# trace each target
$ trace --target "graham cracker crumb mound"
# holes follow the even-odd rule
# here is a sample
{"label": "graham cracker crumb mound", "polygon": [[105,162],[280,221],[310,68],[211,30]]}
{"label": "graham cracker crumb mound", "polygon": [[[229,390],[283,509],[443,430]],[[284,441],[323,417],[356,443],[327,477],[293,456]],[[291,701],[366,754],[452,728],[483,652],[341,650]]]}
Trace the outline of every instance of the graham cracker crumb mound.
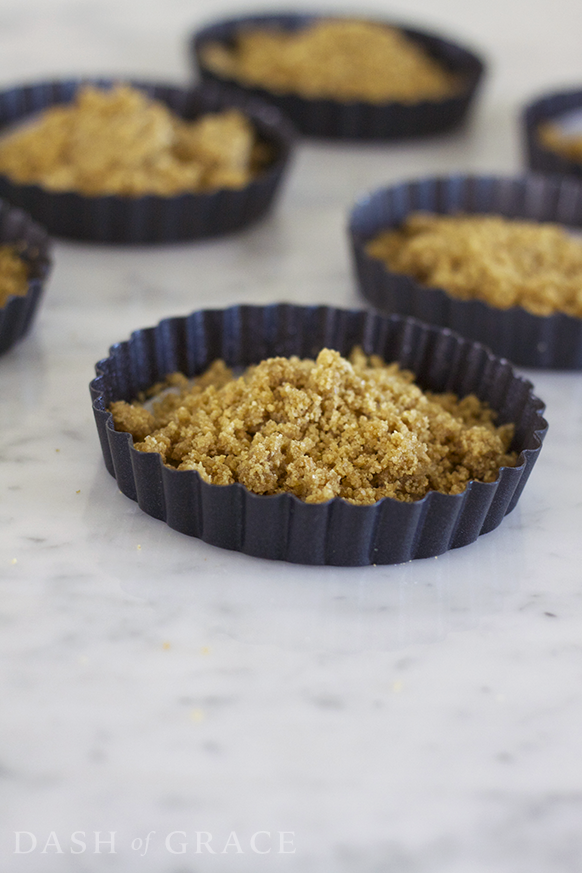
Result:
{"label": "graham cracker crumb mound", "polygon": [[88,85],[79,89],[73,103],[55,106],[44,111],[37,119],[21,125],[0,140],[0,172],[21,184],[38,184],[53,191],[75,191],[87,195],[103,195],[112,194],[134,196],[153,194],[168,196],[184,192],[200,192],[222,187],[241,188],[248,184],[261,164],[261,150],[251,121],[236,108],[207,114],[193,121],[185,121],[171,112],[163,102],[149,98],[145,93],[131,86],[120,84],[110,89],[103,89]]}
{"label": "graham cracker crumb mound", "polygon": [[426,213],[413,213],[399,229],[382,232],[365,246],[368,254],[383,261],[391,271],[411,276],[425,286],[442,288],[452,296],[463,300],[478,299],[503,310],[518,305],[536,315],[547,316],[559,311],[575,317],[582,317],[582,243],[556,224],[512,220],[490,215],[434,215]]}
{"label": "graham cracker crumb mound", "polygon": [[454,395],[425,393],[413,382],[413,374],[355,348],[348,361],[335,350],[323,349],[316,360],[278,357],[260,362],[236,378],[221,360],[214,363],[202,377],[191,382],[179,373],[158,386],[151,410],[145,407],[145,397],[131,403],[116,401],[109,406],[117,429],[131,433],[138,451],[160,453],[164,463],[179,470],[197,470],[206,482],[223,486],[238,481],[257,494],[292,493],[308,503],[320,503],[339,496],[355,504],[371,504],[386,496],[409,502],[420,499],[431,490],[452,494],[462,492],[470,480],[494,481],[501,466],[514,466],[517,455],[508,451],[515,428],[510,424],[495,427],[495,413],[472,394],[460,400]]}
{"label": "graham cracker crumb mound", "polygon": [[11,296],[25,296],[28,291],[28,268],[25,262],[20,255],[18,246],[10,244],[0,245],[0,308],[4,307]]}
{"label": "graham cracker crumb mound", "polygon": [[538,130],[538,137],[544,147],[549,150],[555,152],[563,157],[576,162],[582,162],[582,133],[576,133],[568,134],[564,132],[556,125],[550,122],[546,122],[539,125]]}
{"label": "graham cracker crumb mound", "polygon": [[397,29],[374,22],[326,19],[312,24],[296,32],[267,28],[241,29],[233,48],[211,42],[202,50],[203,64],[215,72],[250,85],[258,85],[277,93],[295,93],[307,98],[331,98],[345,101],[360,100],[376,103],[395,101],[413,103],[425,99],[444,99],[459,90],[459,79],[434,60],[424,49]]}

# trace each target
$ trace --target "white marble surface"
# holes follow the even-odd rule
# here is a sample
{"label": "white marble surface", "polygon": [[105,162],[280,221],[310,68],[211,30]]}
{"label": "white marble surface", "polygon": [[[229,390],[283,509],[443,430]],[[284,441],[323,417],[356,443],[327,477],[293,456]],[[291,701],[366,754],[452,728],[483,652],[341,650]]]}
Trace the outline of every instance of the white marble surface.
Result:
{"label": "white marble surface", "polygon": [[[276,213],[259,226],[230,239],[141,250],[59,242],[52,280],[33,335],[0,361],[0,626],[2,707],[0,739],[0,869],[5,873],[261,873],[578,873],[582,868],[581,680],[582,676],[582,375],[562,373],[529,374],[548,407],[550,430],[541,458],[516,510],[497,531],[440,558],[393,567],[350,569],[293,567],[228,553],[173,532],[120,494],[101,461],[87,388],[96,361],[133,329],[208,305],[279,301],[357,304],[344,238],[345,212],[357,193],[393,180],[448,170],[513,172],[521,166],[517,114],[522,103],[548,88],[582,84],[579,41],[582,13],[578,0],[476,0],[395,0],[389,5],[369,0],[367,9],[426,24],[474,45],[486,53],[492,69],[468,130],[425,143],[390,146],[301,145]],[[213,0],[0,0],[0,85],[78,73],[131,74],[185,83],[189,75],[184,42],[190,30],[214,16],[247,6]],[[212,835],[213,854],[195,843],[202,831]],[[16,853],[15,831],[26,832]]]}

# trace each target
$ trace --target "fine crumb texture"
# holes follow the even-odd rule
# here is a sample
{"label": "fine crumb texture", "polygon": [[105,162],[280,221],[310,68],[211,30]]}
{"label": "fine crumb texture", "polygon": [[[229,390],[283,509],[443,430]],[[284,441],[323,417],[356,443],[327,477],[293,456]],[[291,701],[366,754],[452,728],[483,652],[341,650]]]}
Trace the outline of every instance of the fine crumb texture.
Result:
{"label": "fine crumb texture", "polygon": [[191,383],[179,373],[151,389],[158,398],[150,405],[143,396],[131,404],[121,400],[110,404],[116,429],[131,433],[138,451],[159,453],[165,464],[180,470],[195,470],[210,484],[224,485],[239,481],[254,493],[268,495],[289,491],[308,503],[320,503],[339,496],[355,504],[371,504],[386,496],[409,502],[423,498],[431,489],[451,494],[462,492],[470,480],[495,481],[500,466],[515,466],[516,454],[508,452],[515,428],[510,424],[495,427],[495,413],[472,394],[460,400],[454,395],[423,392],[414,382],[413,374],[354,348],[348,361],[336,351],[323,348],[316,360],[276,357],[250,367],[237,379],[222,361],[216,361],[205,374]]}
{"label": "fine crumb texture", "polygon": [[26,263],[21,257],[17,246],[6,244],[0,246],[0,308],[4,307],[11,296],[25,296],[28,291],[28,269]]}
{"label": "fine crumb texture", "polygon": [[556,125],[550,122],[546,122],[539,125],[538,130],[539,139],[544,148],[554,152],[570,160],[582,163],[582,133],[578,133],[566,134]]}
{"label": "fine crumb texture", "polygon": [[318,21],[295,33],[272,28],[241,30],[233,47],[211,42],[203,48],[202,59],[205,66],[219,75],[230,77],[249,85],[260,86],[277,93],[294,93],[307,98],[330,98],[344,101],[359,100],[375,103],[394,101],[413,103],[426,99],[439,100],[450,96],[459,90],[459,80],[437,62],[421,47],[398,30],[378,23],[354,20],[329,20]]}
{"label": "fine crumb texture", "polygon": [[482,215],[465,215],[445,216],[414,212],[399,229],[382,232],[367,244],[366,251],[370,256],[381,259],[392,272],[409,275],[425,286],[442,288],[452,296],[464,300],[477,299],[501,309],[519,306],[536,315],[545,317],[559,311],[575,317],[582,317],[582,244],[558,225],[506,219],[498,216]]}
{"label": "fine crumb texture", "polygon": [[21,126],[0,140],[0,171],[19,184],[37,184],[52,191],[75,191],[87,195],[116,195],[136,196],[151,194],[167,196],[185,192],[200,192],[221,188],[241,188],[249,183],[267,157],[264,145],[257,142],[253,126],[247,117],[236,109],[207,114],[189,123],[172,113],[163,103],[128,85],[120,84],[110,89],[102,89],[88,85],[79,89],[73,103],[49,108],[36,119]]}

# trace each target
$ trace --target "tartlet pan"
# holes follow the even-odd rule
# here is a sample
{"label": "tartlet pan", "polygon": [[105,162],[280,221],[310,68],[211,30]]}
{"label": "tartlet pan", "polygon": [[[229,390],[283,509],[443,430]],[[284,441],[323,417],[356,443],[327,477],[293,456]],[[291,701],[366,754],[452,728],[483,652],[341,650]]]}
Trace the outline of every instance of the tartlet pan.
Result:
{"label": "tartlet pan", "polygon": [[[146,513],[165,522],[172,528],[218,546],[259,557],[305,564],[359,565],[396,563],[436,555],[467,544],[499,525],[505,514],[514,508],[540,450],[547,426],[542,416],[544,405],[533,393],[531,383],[517,376],[508,362],[494,357],[486,348],[450,332],[397,316],[388,317],[356,310],[340,310],[322,306],[304,307],[283,304],[263,307],[239,306],[224,310],[202,310],[185,317],[164,320],[155,327],[136,331],[129,340],[112,345],[109,357],[96,364],[97,375],[90,385],[94,412],[106,466],[123,493],[137,502]],[[171,371],[179,370],[190,376],[202,372],[214,359],[223,358],[229,366],[242,367],[274,355],[314,357],[322,347],[331,347],[347,355],[355,344],[415,371],[421,387],[464,394],[474,392],[499,412],[498,423],[514,422],[516,429],[512,449],[519,453],[517,467],[502,467],[495,483],[471,482],[461,495],[448,495],[432,492],[413,504],[385,498],[370,506],[355,506],[338,497],[323,504],[307,504],[290,494],[267,496],[254,495],[241,485],[216,486],[205,483],[195,471],[180,471],[164,466],[159,455],[136,451],[130,434],[116,431],[108,407],[113,400],[130,400]]]}
{"label": "tartlet pan", "polygon": [[540,124],[545,122],[558,121],[561,117],[565,117],[572,113],[577,112],[582,116],[582,89],[573,91],[554,93],[540,97],[528,105],[524,111],[523,118],[524,145],[527,164],[530,169],[541,172],[582,177],[582,162],[571,160],[545,147],[539,138],[538,129]]}
{"label": "tartlet pan", "polygon": [[50,250],[51,246],[47,231],[31,219],[29,215],[22,210],[11,206],[5,200],[0,200],[0,244],[16,244],[27,264],[29,272],[27,295],[10,297],[4,307],[0,307],[0,354],[5,353],[30,330],[36,311],[42,296],[51,265]]}
{"label": "tartlet pan", "polygon": [[204,46],[210,42],[233,44],[240,29],[259,28],[275,28],[288,31],[297,31],[316,21],[339,16],[296,14],[262,14],[219,21],[200,30],[192,37],[190,45],[194,63],[203,81],[218,81],[237,88],[240,92],[254,95],[277,106],[288,116],[301,133],[315,137],[364,140],[375,139],[390,140],[434,134],[455,128],[464,121],[484,71],[484,63],[477,55],[457,44],[434,34],[410,28],[391,21],[378,22],[395,27],[420,45],[445,67],[463,77],[465,85],[456,95],[442,100],[424,100],[414,103],[389,102],[376,104],[363,101],[344,102],[330,99],[309,99],[290,93],[277,93],[263,88],[246,86],[230,78],[222,77],[204,65],[201,55]]}
{"label": "tartlet pan", "polygon": [[[186,193],[175,196],[146,195],[138,197],[110,196],[87,196],[74,192],[54,192],[33,184],[19,184],[0,174],[0,195],[25,209],[53,235],[66,238],[113,243],[167,243],[223,234],[241,229],[263,216],[271,206],[289,157],[294,135],[291,125],[274,107],[265,105],[256,100],[213,84],[189,90],[159,84],[130,82],[151,97],[160,100],[179,116],[191,120],[201,114],[229,107],[237,107],[251,119],[261,138],[271,145],[274,155],[273,163],[263,170],[250,184],[239,190],[225,188],[205,193]],[[87,83],[106,88],[116,83],[112,80],[73,80],[40,83],[0,92],[0,128],[12,126],[56,104],[71,103],[78,88]]]}
{"label": "tartlet pan", "polygon": [[408,276],[391,272],[381,261],[368,255],[365,250],[367,242],[382,230],[399,227],[411,212],[422,211],[443,214],[495,214],[510,218],[555,222],[576,228],[582,226],[582,185],[575,181],[532,174],[524,177],[508,178],[477,176],[453,176],[416,180],[381,189],[362,198],[352,210],[348,227],[359,289],[365,298],[381,311],[414,316],[431,323],[452,328],[468,338],[485,343],[496,353],[523,367],[582,369],[582,319],[559,313],[545,317],[535,315],[520,307],[502,310],[477,300],[462,301],[451,296],[441,289],[426,288]]}

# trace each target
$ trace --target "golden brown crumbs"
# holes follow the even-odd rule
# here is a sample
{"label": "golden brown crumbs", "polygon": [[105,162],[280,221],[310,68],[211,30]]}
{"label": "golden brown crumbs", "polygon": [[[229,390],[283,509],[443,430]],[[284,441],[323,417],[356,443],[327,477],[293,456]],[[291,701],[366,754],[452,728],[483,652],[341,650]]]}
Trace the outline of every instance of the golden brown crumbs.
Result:
{"label": "golden brown crumbs", "polygon": [[573,161],[582,162],[582,133],[565,134],[558,126],[550,122],[546,122],[539,125],[538,130],[538,136],[542,144],[545,148]]}
{"label": "golden brown crumbs", "polygon": [[264,144],[258,143],[252,124],[246,116],[236,109],[207,114],[189,122],[172,113],[165,104],[128,85],[120,84],[110,89],[102,89],[88,85],[79,89],[73,103],[48,108],[38,119],[20,127],[0,140],[0,171],[21,185],[34,183],[55,191],[76,191],[86,195],[115,194],[133,196],[152,194],[164,196],[185,192],[200,192],[218,188],[241,188],[249,183],[264,159]]}
{"label": "golden brown crumbs", "polygon": [[218,74],[279,93],[295,93],[307,98],[333,98],[345,101],[360,100],[376,103],[391,101],[413,103],[426,99],[444,99],[459,90],[460,80],[431,58],[427,52],[397,29],[373,22],[331,19],[317,22],[295,33],[274,29],[242,29],[233,48],[210,42],[202,51],[203,64]]}
{"label": "golden brown crumbs", "polygon": [[18,247],[10,244],[0,245],[0,308],[4,307],[11,296],[25,296],[28,291],[28,269],[26,264],[20,255]]}
{"label": "golden brown crumbs", "polygon": [[441,288],[454,297],[464,300],[477,299],[502,309],[519,305],[535,315],[546,316],[559,311],[577,317],[582,317],[582,244],[558,225],[506,219],[498,216],[482,215],[464,215],[446,216],[414,212],[399,229],[382,232],[367,244],[366,250],[368,254],[383,261],[390,270],[411,276],[423,285]]}
{"label": "golden brown crumbs", "polygon": [[216,361],[204,375],[192,383],[181,374],[172,374],[167,383],[172,390],[157,385],[158,398],[149,410],[142,402],[117,401],[110,405],[116,429],[131,433],[139,451],[160,453],[164,463],[179,470],[196,470],[207,483],[224,485],[239,481],[254,493],[270,495],[289,491],[308,503],[320,503],[339,496],[355,504],[371,504],[386,496],[409,502],[420,499],[432,490],[453,494],[463,491],[470,480],[495,481],[501,465],[515,465],[516,455],[508,451],[515,428],[510,424],[495,427],[495,413],[472,394],[460,400],[454,395],[423,392],[413,381],[413,374],[355,348],[348,361],[336,351],[323,348],[315,361],[278,357],[260,362],[236,378],[222,361]]}

